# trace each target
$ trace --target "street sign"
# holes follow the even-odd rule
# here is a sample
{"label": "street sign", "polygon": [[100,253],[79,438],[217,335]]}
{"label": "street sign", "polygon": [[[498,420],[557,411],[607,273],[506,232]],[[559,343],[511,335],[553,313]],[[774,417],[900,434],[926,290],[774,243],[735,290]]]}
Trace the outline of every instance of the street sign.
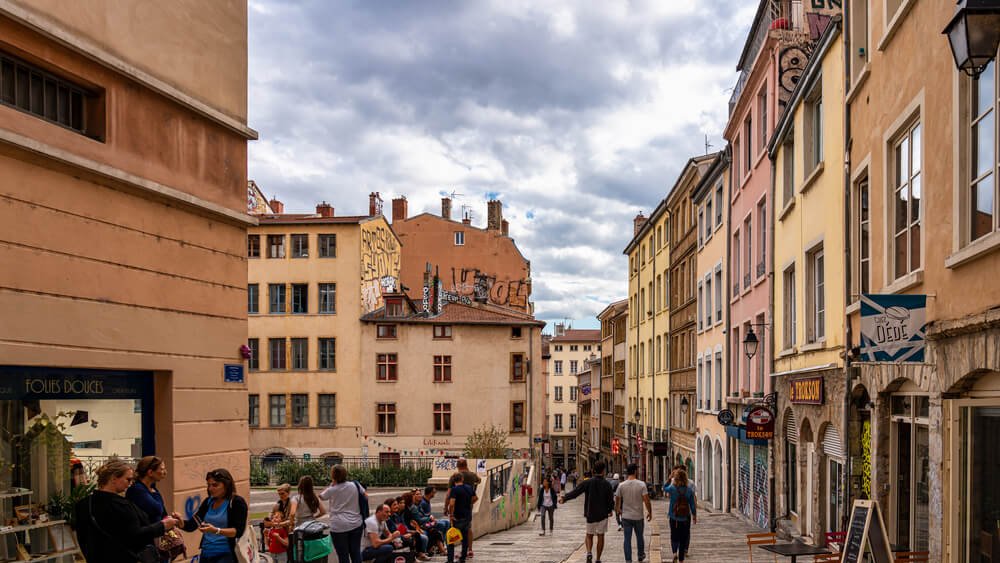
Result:
{"label": "street sign", "polygon": [[774,438],[775,422],[775,417],[772,411],[768,407],[761,405],[752,407],[747,415],[746,422],[746,435],[748,439],[770,440]]}
{"label": "street sign", "polygon": [[546,441],[545,438],[541,437],[534,437],[533,440],[533,442],[537,444],[542,443]]}
{"label": "street sign", "polygon": [[718,413],[717,418],[720,425],[724,426],[728,426],[732,424],[735,419],[735,415],[733,411],[729,409],[723,409]]}
{"label": "street sign", "polygon": [[228,383],[244,383],[244,366],[241,364],[224,364],[224,381]]}
{"label": "street sign", "polygon": [[306,460],[310,460],[311,458],[311,454],[309,453],[304,453],[303,455],[303,459]]}

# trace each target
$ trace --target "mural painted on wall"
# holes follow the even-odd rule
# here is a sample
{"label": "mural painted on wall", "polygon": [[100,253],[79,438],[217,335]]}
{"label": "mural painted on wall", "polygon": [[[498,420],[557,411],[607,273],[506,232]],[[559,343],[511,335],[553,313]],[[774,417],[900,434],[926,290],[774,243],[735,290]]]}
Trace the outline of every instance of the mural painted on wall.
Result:
{"label": "mural painted on wall", "polygon": [[862,449],[861,462],[861,491],[864,499],[871,499],[872,472],[871,421],[865,419],[862,423],[861,442]]}
{"label": "mural painted on wall", "polygon": [[753,518],[755,523],[762,528],[769,528],[769,515],[768,480],[767,476],[768,472],[768,451],[766,447],[754,447],[754,454],[753,458],[754,470],[753,486],[754,504],[754,511]]}
{"label": "mural painted on wall", "polygon": [[526,279],[515,280],[509,279],[498,279],[494,275],[472,268],[452,268],[451,292],[458,296],[481,302],[488,302],[492,304],[527,311],[531,289],[530,284]]}
{"label": "mural painted on wall", "polygon": [[248,213],[254,215],[269,214],[273,213],[269,203],[266,197],[253,180],[248,181],[247,206]]}
{"label": "mural painted on wall", "polygon": [[398,240],[387,224],[382,221],[374,221],[362,225],[361,234],[361,290],[362,312],[368,313],[383,306],[383,294],[399,291],[400,247]]}
{"label": "mural painted on wall", "polygon": [[805,69],[812,51],[812,44],[803,42],[786,47],[780,51],[778,62],[779,66],[778,80],[779,88],[779,104],[783,110],[786,106]]}
{"label": "mural painted on wall", "polygon": [[741,514],[747,517],[752,517],[751,486],[751,467],[750,458],[751,454],[749,445],[741,442],[739,445],[738,466],[738,508]]}

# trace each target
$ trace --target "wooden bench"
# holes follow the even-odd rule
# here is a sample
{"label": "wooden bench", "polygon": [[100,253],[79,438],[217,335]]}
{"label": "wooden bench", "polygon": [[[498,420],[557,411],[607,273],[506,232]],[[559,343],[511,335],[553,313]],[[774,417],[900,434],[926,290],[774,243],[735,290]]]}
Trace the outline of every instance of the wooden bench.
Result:
{"label": "wooden bench", "polygon": [[895,554],[895,563],[929,563],[929,551],[923,551],[919,552],[912,551],[908,552],[900,552]]}

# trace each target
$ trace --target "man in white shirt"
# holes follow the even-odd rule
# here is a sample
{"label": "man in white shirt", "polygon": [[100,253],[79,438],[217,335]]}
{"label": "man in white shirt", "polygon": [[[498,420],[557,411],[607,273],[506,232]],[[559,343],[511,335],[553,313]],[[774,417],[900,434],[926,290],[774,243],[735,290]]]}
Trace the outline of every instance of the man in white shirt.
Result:
{"label": "man in white shirt", "polygon": [[638,465],[632,462],[627,468],[627,479],[619,484],[615,491],[615,506],[616,514],[620,517],[624,533],[624,555],[627,563],[632,563],[632,557],[631,534],[635,532],[639,563],[645,561],[643,506],[645,509],[647,522],[652,519],[652,510],[646,485],[643,481],[637,479]]}
{"label": "man in white shirt", "polygon": [[362,560],[374,559],[376,562],[387,559],[394,553],[393,541],[401,535],[398,531],[389,532],[386,522],[390,514],[390,508],[384,504],[378,505],[374,514],[365,520],[365,532],[362,538]]}

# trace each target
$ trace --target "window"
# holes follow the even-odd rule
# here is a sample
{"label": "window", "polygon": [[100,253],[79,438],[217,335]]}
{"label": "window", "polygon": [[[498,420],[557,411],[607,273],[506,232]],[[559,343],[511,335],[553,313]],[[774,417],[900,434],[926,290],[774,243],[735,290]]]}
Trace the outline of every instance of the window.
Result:
{"label": "window", "polygon": [[869,33],[869,0],[851,0],[848,12],[850,16],[850,25],[848,38],[850,51],[853,55],[850,64],[850,68],[852,83],[856,83],[869,59],[868,37]]}
{"label": "window", "polygon": [[968,240],[973,241],[997,230],[996,212],[997,198],[997,164],[996,141],[997,137],[996,112],[998,93],[996,86],[996,64],[992,61],[977,80],[972,81],[971,120],[970,176],[971,180],[969,195],[969,233]]}
{"label": "window", "polygon": [[575,386],[570,386],[570,401],[574,401],[574,403],[577,399],[578,390],[577,386],[573,385]]}
{"label": "window", "polygon": [[766,239],[767,233],[766,201],[760,201],[757,206],[758,242],[758,258],[755,275],[758,279],[764,276],[766,272],[766,251],[767,243]]}
{"label": "window", "polygon": [[268,258],[272,259],[285,258],[285,248],[284,243],[285,239],[284,235],[267,235],[268,249]]}
{"label": "window", "polygon": [[703,373],[702,358],[699,356],[697,360],[696,369],[696,392],[697,402],[695,408],[699,410],[703,409],[703,401],[702,396],[704,389]]}
{"label": "window", "polygon": [[336,338],[318,338],[318,369],[324,371],[336,371]]}
{"label": "window", "polygon": [[454,234],[454,243],[457,247],[465,244],[465,239],[463,231],[455,231]]}
{"label": "window", "polygon": [[248,243],[247,248],[247,258],[260,258],[260,235],[248,235],[247,240]]}
{"label": "window", "polygon": [[898,279],[920,268],[922,248],[920,202],[922,196],[921,185],[921,131],[919,123],[914,123],[894,142],[892,154],[893,186],[893,198],[892,215],[893,235],[892,246],[894,259],[893,264],[893,279]]}
{"label": "window", "polygon": [[376,326],[377,334],[377,338],[382,339],[393,339],[397,338],[398,331],[397,329],[398,325],[394,324],[379,324]]}
{"label": "window", "polygon": [[521,401],[511,403],[511,433],[525,432],[525,403]]}
{"label": "window", "polygon": [[318,283],[319,303],[319,308],[318,312],[321,314],[336,314],[336,283]]}
{"label": "window", "polygon": [[[577,415],[575,414],[570,414],[569,417],[570,422],[569,423],[569,429],[572,430],[576,430],[577,428]],[[573,443],[572,441],[571,444]]]}
{"label": "window", "polygon": [[398,367],[397,358],[397,354],[393,353],[387,353],[383,354],[377,354],[377,381],[398,381],[397,369]]}
{"label": "window", "polygon": [[299,427],[308,426],[308,394],[292,394],[292,426]]}
{"label": "window", "polygon": [[291,338],[292,370],[303,371],[308,369],[308,338]]}
{"label": "window", "polygon": [[434,433],[439,434],[451,434],[451,403],[434,403],[433,407],[434,423]]}
{"label": "window", "polygon": [[259,284],[248,284],[248,308],[247,310],[248,314],[255,314],[259,313]]}
{"label": "window", "polygon": [[866,175],[855,184],[855,243],[857,247],[855,254],[857,261],[856,273],[858,280],[855,293],[860,295],[870,293],[871,275],[870,215],[869,200],[869,182]]}
{"label": "window", "polygon": [[702,330],[704,328],[703,317],[703,309],[705,304],[704,299],[704,289],[703,284],[699,281],[697,288],[697,322],[698,330]]}
{"label": "window", "polygon": [[319,258],[336,258],[336,234],[318,234],[318,252]]}
{"label": "window", "polygon": [[435,355],[433,358],[434,382],[452,382],[452,356],[448,355]]}
{"label": "window", "polygon": [[561,352],[563,350],[563,346],[561,345],[556,345],[555,347],[555,351],[557,352]]}
{"label": "window", "polygon": [[269,313],[274,314],[282,314],[286,312],[286,286],[283,284],[269,284]]}
{"label": "window", "polygon": [[817,85],[813,96],[805,102],[805,118],[804,153],[805,159],[804,172],[811,173],[823,160],[823,107],[820,89],[821,82]]}
{"label": "window", "polygon": [[740,292],[741,283],[740,274],[741,256],[740,233],[736,232],[733,236],[733,240],[732,249],[733,255],[730,263],[732,267],[733,281],[733,297],[737,297]]}
{"label": "window", "polygon": [[96,106],[98,98],[77,85],[55,76],[33,65],[5,54],[0,54],[0,103],[20,110],[92,138],[99,138],[103,133],[100,119],[88,120],[89,107]]}
{"label": "window", "polygon": [[808,342],[815,342],[825,337],[825,290],[824,253],[821,247],[809,253],[807,257],[808,263],[807,277],[809,304],[809,317],[807,326],[809,331]]}
{"label": "window", "polygon": [[706,330],[712,326],[713,313],[712,308],[712,276],[710,275],[705,278],[705,298],[704,321]]}
{"label": "window", "polygon": [[385,308],[385,315],[388,317],[402,317],[404,314],[404,310],[402,300],[398,298],[391,299],[386,299]]}
{"label": "window", "polygon": [[563,431],[563,414],[555,414],[553,418],[554,418],[554,431]]}
{"label": "window", "polygon": [[783,349],[790,349],[794,347],[796,343],[796,298],[795,275],[795,266],[791,265],[784,271],[783,276]]}
{"label": "window", "polygon": [[570,363],[570,373],[575,375],[578,371],[578,361],[576,360],[571,360]]}
{"label": "window", "polygon": [[715,281],[715,322],[722,322],[723,296],[723,277],[721,267],[717,267],[714,273]]}
{"label": "window", "polygon": [[433,330],[433,338],[438,339],[448,339],[452,338],[452,325],[434,325]]}
{"label": "window", "polygon": [[559,402],[563,401],[563,387],[561,386],[558,386],[554,387],[554,401]]}
{"label": "window", "polygon": [[286,361],[286,338],[269,338],[270,364],[270,370],[284,370],[287,368]]}
{"label": "window", "polygon": [[249,400],[248,421],[249,426],[254,427],[259,427],[260,421],[260,398],[258,394],[249,394],[248,397]]}
{"label": "window", "polygon": [[740,138],[736,138],[733,143],[733,148],[732,153],[733,157],[733,165],[732,169],[737,181],[736,184],[738,187],[746,175],[742,173],[743,169],[740,162],[742,155]]}
{"label": "window", "polygon": [[251,371],[259,370],[259,342],[258,338],[248,338],[249,357],[248,362],[249,364],[248,369]]}
{"label": "window", "polygon": [[722,409],[722,399],[723,375],[722,352],[718,350],[715,354],[715,405],[714,410],[718,411]]}
{"label": "window", "polygon": [[318,426],[331,428],[336,426],[336,394],[318,394]]}
{"label": "window", "polygon": [[744,287],[749,287],[752,274],[753,263],[752,260],[752,217],[747,217],[744,222],[743,233],[744,231],[745,249],[745,264],[746,270],[744,276]]}
{"label": "window", "polygon": [[758,127],[760,138],[760,145],[762,150],[766,149],[768,142],[768,107],[767,86],[762,87],[762,88],[757,97],[758,104],[758,117],[759,115]]}
{"label": "window", "polygon": [[308,313],[308,284],[292,284],[292,314],[304,314]]}
{"label": "window", "polygon": [[510,373],[511,381],[519,382],[525,380],[525,361],[524,354],[520,353],[513,353],[511,357]]}
{"label": "window", "polygon": [[785,464],[785,480],[787,489],[788,503],[788,511],[797,513],[799,511],[798,498],[798,471],[797,442],[788,439],[785,443],[786,466]]}
{"label": "window", "polygon": [[730,379],[731,383],[730,388],[734,396],[738,395],[742,389],[740,385],[740,363],[743,357],[742,348],[742,343],[740,339],[740,329],[737,327],[733,327],[733,331],[732,344],[730,348],[732,354],[731,363],[731,370]]}
{"label": "window", "polygon": [[782,146],[782,205],[787,208],[792,202],[794,198],[795,188],[795,168],[794,164],[795,154],[794,130],[789,130],[787,139]]}
{"label": "window", "polygon": [[556,375],[561,375],[563,372],[563,361],[561,360],[555,360],[554,363],[554,371]]}
{"label": "window", "polygon": [[706,199],[704,218],[706,225],[706,231],[705,236],[706,240],[710,239],[714,230],[713,223],[714,217],[712,208],[713,204],[711,196],[710,194]]}
{"label": "window", "polygon": [[570,345],[570,351],[578,351],[578,345]]}
{"label": "window", "polygon": [[705,218],[703,210],[699,209],[698,216],[698,230],[697,243],[699,247],[703,246],[705,235]]}
{"label": "window", "polygon": [[592,349],[592,345],[583,345],[583,351],[591,351]]}
{"label": "window", "polygon": [[716,215],[715,222],[715,227],[717,228],[721,226],[723,221],[723,211],[724,207],[723,194],[724,185],[720,182],[716,189],[715,196],[715,211]]}
{"label": "window", "polygon": [[712,410],[712,358],[710,354],[704,358],[704,365],[705,375],[704,380],[705,384],[704,399],[705,404],[704,406],[705,410]]}
{"label": "window", "polygon": [[396,403],[377,403],[377,428],[379,434],[396,434]]}
{"label": "window", "polygon": [[743,157],[744,163],[744,169],[747,175],[749,174],[753,160],[753,137],[752,118],[748,115],[744,123],[744,134],[743,132],[744,147],[745,151]]}
{"label": "window", "polygon": [[512,327],[511,330],[511,338],[521,338],[522,336],[522,327]]}
{"label": "window", "polygon": [[274,427],[282,427],[286,426],[286,396],[282,394],[277,395],[269,395],[269,426]]}
{"label": "window", "polygon": [[307,234],[291,234],[291,254],[292,258],[308,258],[308,245],[309,239]]}

